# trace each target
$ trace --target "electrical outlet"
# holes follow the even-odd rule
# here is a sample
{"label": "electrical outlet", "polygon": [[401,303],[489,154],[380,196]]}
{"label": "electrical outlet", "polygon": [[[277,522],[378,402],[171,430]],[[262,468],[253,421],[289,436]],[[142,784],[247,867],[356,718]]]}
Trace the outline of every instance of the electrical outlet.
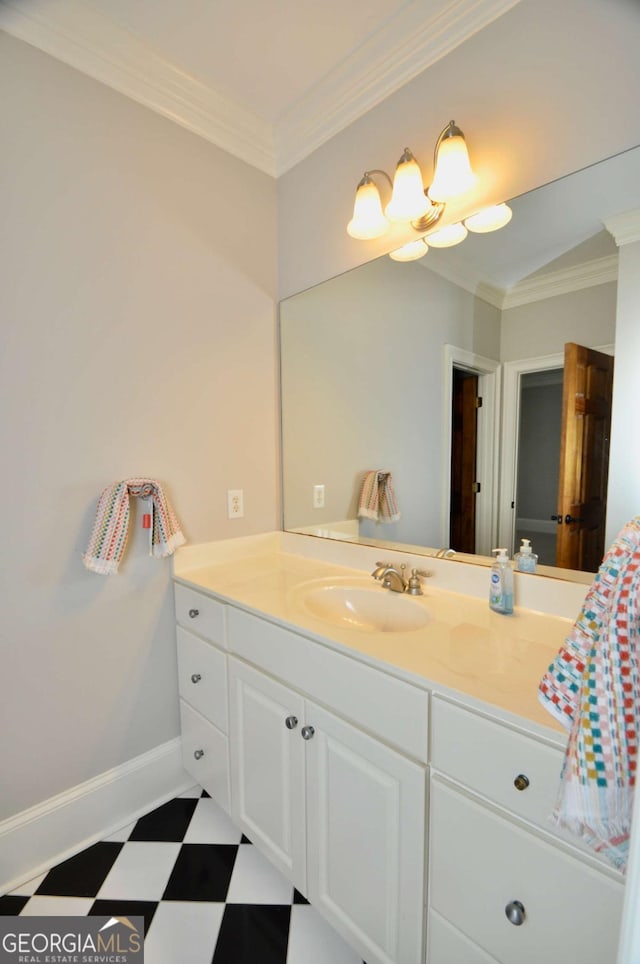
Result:
{"label": "electrical outlet", "polygon": [[239,489],[240,490],[227,490],[227,511],[229,519],[242,518],[244,514],[243,501],[243,490]]}
{"label": "electrical outlet", "polygon": [[313,508],[323,508],[325,505],[325,488],[324,484],[318,484],[313,486]]}

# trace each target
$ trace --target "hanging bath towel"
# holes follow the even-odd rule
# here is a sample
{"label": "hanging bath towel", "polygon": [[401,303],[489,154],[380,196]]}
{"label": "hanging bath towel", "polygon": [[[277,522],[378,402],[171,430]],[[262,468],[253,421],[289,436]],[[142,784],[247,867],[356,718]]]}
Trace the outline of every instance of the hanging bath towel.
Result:
{"label": "hanging bath towel", "polygon": [[640,517],[636,517],[625,526],[607,553],[587,595],[581,611],[567,640],[540,683],[539,695],[542,705],[570,731],[557,800],[552,816],[553,823],[571,831],[622,871],[626,869],[638,751],[638,730],[640,720]]}
{"label": "hanging bath towel", "polygon": [[358,512],[358,517],[371,519],[380,522],[394,522],[401,518],[397,508],[390,471],[373,470],[366,473],[363,479],[360,492]]}
{"label": "hanging bath towel", "polygon": [[151,533],[150,556],[166,557],[186,541],[174,512],[165,496],[159,483],[151,479],[133,478],[116,483],[104,489],[99,498],[94,525],[87,551],[82,557],[85,566],[92,571],[101,574],[116,574],[126,546],[130,515],[130,497],[138,497],[149,500],[152,517],[149,527]]}

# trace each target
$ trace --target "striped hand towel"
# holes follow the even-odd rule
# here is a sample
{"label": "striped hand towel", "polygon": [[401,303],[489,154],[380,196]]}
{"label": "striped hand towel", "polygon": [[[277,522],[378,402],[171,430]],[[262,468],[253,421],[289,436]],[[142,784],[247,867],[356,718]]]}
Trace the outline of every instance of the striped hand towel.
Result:
{"label": "striped hand towel", "polygon": [[581,611],[567,640],[540,683],[539,696],[542,705],[570,731],[556,804],[551,818],[554,823],[571,831],[623,872],[627,863],[633,799],[638,753],[638,729],[640,722],[640,517],[636,517],[625,526],[607,553],[587,595]]}
{"label": "striped hand towel", "polygon": [[172,554],[185,540],[176,516],[159,483],[151,479],[133,478],[112,484],[103,490],[98,501],[95,520],[87,551],[82,557],[85,566],[90,570],[100,574],[115,574],[126,548],[130,515],[129,497],[139,497],[151,500],[152,516],[150,556],[162,557]]}
{"label": "striped hand towel", "polygon": [[360,492],[358,511],[358,517],[366,518],[385,523],[397,521],[400,517],[397,507],[391,477],[391,473],[379,470],[367,471],[363,479]]}

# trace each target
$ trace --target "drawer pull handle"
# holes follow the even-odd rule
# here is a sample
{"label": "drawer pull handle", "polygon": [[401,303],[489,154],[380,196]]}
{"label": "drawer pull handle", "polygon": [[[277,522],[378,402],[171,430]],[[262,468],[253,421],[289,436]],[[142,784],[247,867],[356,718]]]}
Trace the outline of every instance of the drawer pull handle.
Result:
{"label": "drawer pull handle", "polygon": [[201,679],[201,674],[200,674],[195,673],[191,675],[191,681],[193,684],[197,684]]}
{"label": "drawer pull handle", "polygon": [[293,715],[286,717],[285,724],[288,730],[293,730],[298,724],[298,718]]}
{"label": "drawer pull handle", "polygon": [[518,791],[522,791],[526,790],[530,784],[529,778],[524,774],[519,774],[514,780],[514,785]]}
{"label": "drawer pull handle", "polygon": [[310,726],[304,726],[301,731],[301,735],[304,740],[307,741],[312,739],[314,735],[315,731],[314,727],[309,725]]}
{"label": "drawer pull handle", "polygon": [[199,614],[199,610],[194,608],[193,608],[189,610],[188,614],[190,618],[195,618],[200,615]]}
{"label": "drawer pull handle", "polygon": [[505,913],[509,921],[515,926],[521,926],[524,922],[526,915],[524,905],[519,901],[515,900],[507,904],[505,908]]}
{"label": "drawer pull handle", "polygon": [[203,749],[199,749],[195,751],[194,752],[194,758],[197,760],[201,759],[204,755],[204,751]]}

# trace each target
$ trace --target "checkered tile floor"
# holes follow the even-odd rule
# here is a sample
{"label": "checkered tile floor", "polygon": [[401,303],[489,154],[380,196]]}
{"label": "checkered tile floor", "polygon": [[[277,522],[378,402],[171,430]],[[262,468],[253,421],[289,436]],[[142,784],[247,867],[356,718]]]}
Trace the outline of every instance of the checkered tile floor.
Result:
{"label": "checkered tile floor", "polygon": [[143,916],[145,920],[145,964],[362,964],[361,960],[294,889],[232,824],[227,815],[201,789],[196,787],[1,898],[0,915],[85,915]]}

